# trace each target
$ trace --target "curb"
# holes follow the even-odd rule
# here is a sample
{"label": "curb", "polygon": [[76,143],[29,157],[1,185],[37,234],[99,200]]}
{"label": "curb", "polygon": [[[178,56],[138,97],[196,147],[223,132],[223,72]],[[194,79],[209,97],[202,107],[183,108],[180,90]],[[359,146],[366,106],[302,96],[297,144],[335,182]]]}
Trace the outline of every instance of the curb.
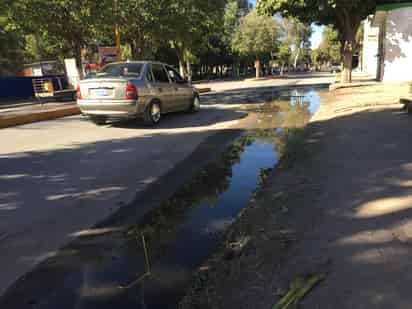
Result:
{"label": "curb", "polygon": [[354,88],[360,87],[371,86],[378,84],[377,82],[360,82],[358,83],[357,82],[353,83],[345,84],[337,83],[330,85],[329,89],[330,91],[334,91],[339,89]]}
{"label": "curb", "polygon": [[195,89],[199,92],[197,93],[202,93],[211,92],[211,88],[197,88]]}
{"label": "curb", "polygon": [[0,118],[0,128],[5,128],[25,124],[42,121],[60,118],[80,114],[80,109],[76,106],[71,107],[54,110],[47,111],[35,112],[28,114],[18,115],[2,118]]}
{"label": "curb", "polygon": [[400,99],[399,103],[404,105],[404,110],[405,110],[409,113],[407,114],[412,114],[412,98],[409,98],[404,97],[400,98]]}

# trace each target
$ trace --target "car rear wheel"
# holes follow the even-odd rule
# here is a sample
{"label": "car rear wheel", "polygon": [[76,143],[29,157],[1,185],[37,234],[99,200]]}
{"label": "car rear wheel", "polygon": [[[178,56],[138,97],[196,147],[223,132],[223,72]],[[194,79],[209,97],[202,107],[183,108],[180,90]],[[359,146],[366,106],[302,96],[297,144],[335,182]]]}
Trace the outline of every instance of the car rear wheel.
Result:
{"label": "car rear wheel", "polygon": [[200,109],[200,100],[198,96],[195,96],[193,99],[193,100],[188,110],[188,112],[193,113],[198,112]]}
{"label": "car rear wheel", "polygon": [[90,119],[94,124],[99,125],[104,125],[106,123],[107,119],[105,116],[90,116]]}
{"label": "car rear wheel", "polygon": [[157,102],[152,102],[146,109],[145,113],[144,114],[144,123],[147,125],[155,125],[160,122],[161,116],[161,107],[159,103]]}

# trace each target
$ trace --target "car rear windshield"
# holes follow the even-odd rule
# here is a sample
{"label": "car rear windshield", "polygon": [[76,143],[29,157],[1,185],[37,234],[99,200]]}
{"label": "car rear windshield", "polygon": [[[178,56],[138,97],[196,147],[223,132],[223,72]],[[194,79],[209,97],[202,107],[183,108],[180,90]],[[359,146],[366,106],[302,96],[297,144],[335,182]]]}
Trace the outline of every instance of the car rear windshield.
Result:
{"label": "car rear windshield", "polygon": [[107,77],[129,76],[134,77],[139,77],[141,73],[143,66],[143,64],[139,63],[124,63],[120,64],[119,63],[115,64],[109,64],[103,67],[98,73],[96,77],[98,78]]}

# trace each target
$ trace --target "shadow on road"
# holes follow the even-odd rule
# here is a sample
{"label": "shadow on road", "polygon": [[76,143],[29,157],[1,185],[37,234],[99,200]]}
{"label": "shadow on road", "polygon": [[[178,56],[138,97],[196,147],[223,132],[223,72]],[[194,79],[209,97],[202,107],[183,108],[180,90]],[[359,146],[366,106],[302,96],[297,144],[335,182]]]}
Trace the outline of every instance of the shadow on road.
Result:
{"label": "shadow on road", "polygon": [[[275,272],[266,284],[267,288],[235,298],[230,298],[219,304],[223,307],[230,303],[234,308],[263,299],[266,305],[273,305],[273,286],[288,284],[300,275],[314,272],[327,273],[326,282],[315,289],[305,300],[305,308],[408,308],[412,300],[409,287],[412,281],[410,273],[412,252],[412,165],[410,135],[412,120],[407,114],[387,108],[356,112],[312,124],[307,144],[313,157],[298,166],[296,177],[305,179],[304,183],[291,186],[289,177],[289,185],[273,180],[272,194],[278,190],[288,195],[288,214],[280,216],[273,208],[273,216],[277,216],[279,229],[291,231],[298,241],[286,250],[277,251],[266,250],[267,255],[260,256],[260,260],[271,261],[260,268],[261,273]],[[246,283],[251,286],[263,283],[260,278],[250,275],[250,281],[240,281],[238,286],[233,286],[234,295],[243,295],[241,285]],[[263,219],[258,228],[274,230],[273,223],[264,224]],[[276,241],[262,243],[266,248],[277,247]],[[261,216],[272,218],[268,213],[269,207]],[[222,290],[228,296],[230,291]],[[245,273],[252,270],[245,268]]]}
{"label": "shadow on road", "polygon": [[[206,107],[195,113],[190,113],[180,112],[163,115],[161,121],[158,125],[151,127],[144,124],[142,119],[123,121],[114,121],[109,124],[109,127],[113,127],[127,129],[146,129],[163,130],[185,128],[192,128],[210,126],[229,121],[240,120],[248,115],[244,112],[232,109],[215,108],[211,107]],[[205,114],[214,114],[214,116],[210,117],[205,116]]]}

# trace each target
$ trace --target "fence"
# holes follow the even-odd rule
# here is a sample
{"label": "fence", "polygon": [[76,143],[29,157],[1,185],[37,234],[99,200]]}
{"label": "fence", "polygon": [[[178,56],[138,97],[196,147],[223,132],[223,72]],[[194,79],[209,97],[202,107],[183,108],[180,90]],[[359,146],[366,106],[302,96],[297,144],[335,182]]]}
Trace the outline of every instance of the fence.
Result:
{"label": "fence", "polygon": [[[0,77],[0,103],[5,101],[9,101],[30,99],[34,98],[34,93],[32,80],[40,77],[35,76],[31,77],[16,77]],[[64,75],[49,75],[47,76],[41,76],[44,78],[52,78],[55,89],[58,89],[59,87],[57,78],[61,78],[61,81],[63,88],[67,88],[68,84],[67,79]]]}

